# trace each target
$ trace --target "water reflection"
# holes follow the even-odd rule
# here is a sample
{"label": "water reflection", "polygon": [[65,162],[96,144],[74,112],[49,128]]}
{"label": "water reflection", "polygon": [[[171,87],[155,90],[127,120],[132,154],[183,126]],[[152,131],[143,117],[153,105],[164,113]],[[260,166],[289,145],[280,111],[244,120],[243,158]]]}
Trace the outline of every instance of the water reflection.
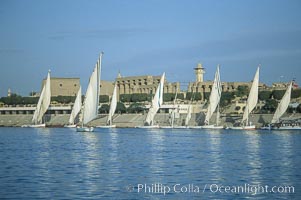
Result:
{"label": "water reflection", "polygon": [[278,156],[279,160],[281,160],[281,165],[279,169],[280,170],[279,172],[280,180],[282,180],[283,184],[288,183],[286,184],[291,184],[291,179],[290,181],[292,170],[293,164],[292,160],[293,156],[292,147],[292,135],[290,132],[286,131],[279,131],[279,133],[277,133],[278,143],[277,148],[279,153]]}
{"label": "water reflection", "polygon": [[102,188],[98,188],[97,181],[102,179],[100,178],[102,178],[100,173],[99,166],[101,166],[101,158],[99,154],[99,148],[101,148],[101,145],[99,141],[99,135],[91,133],[81,133],[83,137],[85,143],[84,144],[85,149],[83,150],[82,163],[84,166],[84,170],[81,172],[85,175],[82,177],[84,182],[83,187],[85,187],[86,192],[90,195],[97,192],[98,191]]}
{"label": "water reflection", "polygon": [[150,177],[152,182],[164,182],[163,177],[165,166],[165,162],[163,156],[163,154],[165,150],[165,135],[164,131],[160,130],[148,130],[148,134],[147,134],[150,145],[151,159],[149,165],[149,166],[152,176]]}
{"label": "water reflection", "polygon": [[248,166],[249,170],[248,174],[249,176],[249,181],[248,179],[249,184],[261,184],[262,182],[262,178],[261,174],[262,164],[260,153],[260,146],[261,140],[260,142],[261,136],[258,131],[245,131],[244,133],[246,136],[246,146],[248,162]]}
{"label": "water reflection", "polygon": [[221,153],[220,149],[221,141],[221,135],[219,130],[210,130],[209,136],[209,140],[210,158],[210,172],[212,175],[212,181],[216,183],[221,183],[221,182],[223,179],[221,173],[222,169],[221,158]]}

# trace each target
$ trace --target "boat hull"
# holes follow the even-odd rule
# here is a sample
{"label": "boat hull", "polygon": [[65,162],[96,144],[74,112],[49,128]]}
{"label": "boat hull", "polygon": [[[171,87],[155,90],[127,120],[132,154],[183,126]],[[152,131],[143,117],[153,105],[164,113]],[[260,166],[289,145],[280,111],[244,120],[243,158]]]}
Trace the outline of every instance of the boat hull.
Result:
{"label": "boat hull", "polygon": [[188,128],[193,129],[202,129],[204,127],[202,126],[191,126]]}
{"label": "boat hull", "polygon": [[46,126],[46,124],[37,124],[35,125],[23,125],[20,127],[27,128],[45,128]]}
{"label": "boat hull", "polygon": [[96,128],[116,128],[116,125],[109,125],[107,126],[96,126]]}
{"label": "boat hull", "polygon": [[76,127],[76,131],[79,132],[93,132],[94,130],[94,128],[92,127]]}
{"label": "boat hull", "polygon": [[284,126],[280,127],[261,127],[261,130],[301,130],[301,127],[299,126]]}
{"label": "boat hull", "polygon": [[149,129],[160,128],[159,125],[153,125],[151,126],[137,126],[134,128],[138,128]]}
{"label": "boat hull", "polygon": [[223,126],[209,125],[205,125],[201,127],[203,128],[201,129],[224,129],[224,127]]}
{"label": "boat hull", "polygon": [[172,126],[174,127],[170,126],[161,126],[158,128],[167,129],[186,129],[190,127],[184,126]]}
{"label": "boat hull", "polygon": [[65,128],[76,128],[76,125],[64,125]]}
{"label": "boat hull", "polygon": [[249,125],[251,126],[247,126],[235,127],[229,127],[229,129],[234,130],[256,130],[256,129],[255,125]]}

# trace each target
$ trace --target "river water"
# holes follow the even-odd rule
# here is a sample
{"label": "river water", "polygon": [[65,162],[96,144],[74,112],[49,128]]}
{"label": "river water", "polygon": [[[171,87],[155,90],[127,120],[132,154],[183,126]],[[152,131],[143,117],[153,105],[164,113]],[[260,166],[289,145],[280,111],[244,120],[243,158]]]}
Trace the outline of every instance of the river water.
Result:
{"label": "river water", "polygon": [[191,130],[170,130],[120,129],[98,129],[92,133],[79,133],[72,129],[62,128],[46,128],[42,129],[20,128],[0,128],[0,199],[7,199],[301,199],[301,131],[237,131],[223,130],[219,131]]}

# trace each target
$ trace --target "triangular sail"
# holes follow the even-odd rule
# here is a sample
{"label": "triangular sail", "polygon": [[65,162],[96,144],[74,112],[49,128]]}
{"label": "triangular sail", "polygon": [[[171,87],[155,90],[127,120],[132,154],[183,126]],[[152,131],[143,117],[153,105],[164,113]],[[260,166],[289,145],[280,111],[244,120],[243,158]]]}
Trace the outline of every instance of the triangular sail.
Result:
{"label": "triangular sail", "polygon": [[248,119],[249,115],[253,110],[256,106],[258,99],[258,94],[259,76],[259,65],[258,67],[254,77],[250,92],[247,100],[247,104],[244,111],[242,122],[246,122],[246,125],[248,125]]}
{"label": "triangular sail", "polygon": [[112,125],[112,118],[115,112],[117,105],[117,85],[116,82],[114,88],[111,102],[110,109],[107,121],[107,125]]}
{"label": "triangular sail", "polygon": [[219,67],[218,65],[215,75],[214,82],[212,86],[212,88],[209,99],[209,104],[205,120],[205,124],[209,125],[209,122],[213,114],[216,109],[216,108],[219,104],[221,96],[222,86],[221,88],[220,76]]}
{"label": "triangular sail", "polygon": [[50,104],[51,99],[51,95],[50,78],[50,72],[49,70],[47,77],[47,78],[42,90],[38,103],[33,116],[32,121],[35,124],[41,124],[43,116],[46,112],[47,111]]}
{"label": "triangular sail", "polygon": [[278,106],[275,112],[272,120],[271,123],[275,123],[279,122],[280,117],[284,114],[288,107],[290,102],[291,95],[292,83],[290,83],[283,97],[278,105]]}
{"label": "triangular sail", "polygon": [[171,127],[174,127],[175,113],[176,115],[175,111],[176,113],[176,106],[175,108],[176,104],[177,96],[177,90],[176,92],[173,103],[174,107],[171,113]]}
{"label": "triangular sail", "polygon": [[216,119],[216,126],[218,126],[220,122],[220,115],[219,104],[217,108]]}
{"label": "triangular sail", "polygon": [[189,122],[191,118],[192,107],[190,104],[188,107],[187,115],[185,121],[185,126],[188,126]]}
{"label": "triangular sail", "polygon": [[147,115],[145,123],[150,126],[153,125],[153,120],[155,115],[161,106],[163,102],[163,92],[165,76],[165,73],[162,74],[161,79],[156,91],[155,95],[152,101],[152,104]]}
{"label": "triangular sail", "polygon": [[69,124],[74,124],[75,119],[79,112],[80,112],[82,103],[82,96],[81,87],[80,87],[78,92],[73,106],[72,111],[70,115],[69,122]]}
{"label": "triangular sail", "polygon": [[102,53],[101,53],[93,71],[93,72],[89,80],[89,84],[87,89],[84,102],[83,115],[83,123],[84,125],[96,118],[98,114],[99,94],[99,90],[100,82],[99,77],[100,79],[100,73],[101,65]]}

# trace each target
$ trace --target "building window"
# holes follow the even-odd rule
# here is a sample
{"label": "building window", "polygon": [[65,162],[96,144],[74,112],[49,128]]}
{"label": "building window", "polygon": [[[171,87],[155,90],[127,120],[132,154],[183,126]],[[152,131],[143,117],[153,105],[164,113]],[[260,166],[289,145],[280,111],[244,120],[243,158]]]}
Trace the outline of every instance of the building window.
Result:
{"label": "building window", "polygon": [[76,85],[78,84],[74,84],[74,87],[78,86]]}
{"label": "building window", "polygon": [[61,87],[62,87],[62,84],[58,85]]}

